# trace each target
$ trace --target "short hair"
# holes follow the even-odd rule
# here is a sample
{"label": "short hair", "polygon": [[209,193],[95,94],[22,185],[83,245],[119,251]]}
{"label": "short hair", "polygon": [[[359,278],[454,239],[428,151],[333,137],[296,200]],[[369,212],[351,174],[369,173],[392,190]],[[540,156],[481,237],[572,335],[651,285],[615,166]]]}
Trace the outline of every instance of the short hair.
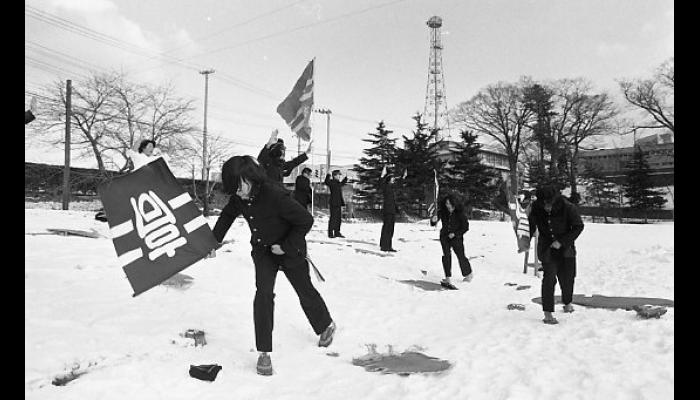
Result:
{"label": "short hair", "polygon": [[223,164],[221,173],[224,192],[231,195],[236,193],[240,184],[241,178],[244,178],[252,183],[254,191],[261,185],[268,180],[265,170],[253,157],[246,155],[244,156],[233,156]]}
{"label": "short hair", "polygon": [[143,151],[147,146],[150,142],[152,144],[155,149],[156,145],[156,144],[154,140],[142,140],[138,148],[138,152],[140,153],[144,152]]}
{"label": "short hair", "polygon": [[335,177],[335,176],[340,175],[341,171],[337,169],[332,171],[332,176]]}
{"label": "short hair", "polygon": [[558,190],[552,185],[543,185],[538,187],[534,195],[539,199],[544,202],[549,202],[553,200],[556,196],[558,194]]}
{"label": "short hair", "polygon": [[303,174],[310,173],[313,171],[310,168],[306,167],[304,168],[303,168],[301,172]]}

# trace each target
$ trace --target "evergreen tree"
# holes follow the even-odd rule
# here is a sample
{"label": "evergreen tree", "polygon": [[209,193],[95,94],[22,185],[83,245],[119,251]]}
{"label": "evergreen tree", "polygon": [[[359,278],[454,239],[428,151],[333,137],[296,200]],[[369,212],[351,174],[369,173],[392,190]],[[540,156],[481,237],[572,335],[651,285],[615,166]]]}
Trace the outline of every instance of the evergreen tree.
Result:
{"label": "evergreen tree", "polygon": [[583,172],[581,175],[582,184],[586,187],[586,197],[585,202],[600,207],[603,211],[604,221],[608,224],[608,219],[605,210],[619,206],[618,199],[619,198],[615,183],[614,183],[602,175],[601,167],[590,164],[586,164]]}
{"label": "evergreen tree", "polygon": [[[624,194],[628,199],[628,203],[632,209],[646,210],[661,209],[667,200],[662,196],[660,191],[652,189],[652,184],[649,172],[650,168],[641,149],[638,145],[635,149],[632,160],[627,165],[628,170],[626,174],[627,179],[624,185]],[[645,223],[647,222],[646,213],[645,215]]]}
{"label": "evergreen tree", "polygon": [[457,150],[454,160],[444,167],[447,173],[445,177],[445,180],[449,187],[461,193],[467,201],[468,208],[490,208],[491,203],[496,195],[498,189],[495,185],[497,174],[491,169],[481,162],[480,151],[482,145],[476,141],[478,136],[469,131],[464,130],[460,131],[461,142],[457,144]]}
{"label": "evergreen tree", "polygon": [[358,202],[373,205],[381,203],[381,195],[378,190],[379,188],[379,181],[383,167],[386,165],[390,168],[395,164],[396,154],[395,140],[388,136],[394,132],[385,128],[384,121],[380,121],[375,132],[368,133],[370,138],[362,140],[369,143],[373,146],[362,151],[366,156],[360,158],[359,163],[354,165],[353,170],[358,174],[358,178],[361,188],[354,194],[354,200]]}
{"label": "evergreen tree", "polygon": [[[427,189],[432,187],[434,183],[434,176],[433,169],[436,169],[440,174],[442,163],[436,159],[434,149],[430,143],[436,135],[437,131],[427,132],[426,128],[427,124],[421,122],[421,116],[418,112],[413,118],[416,123],[416,129],[413,133],[413,137],[409,138],[403,135],[404,147],[398,150],[397,156],[397,163],[404,169],[408,170],[407,178],[405,178],[403,187],[395,192],[398,205],[407,211],[412,208],[408,205],[415,205],[426,204],[426,195]],[[439,180],[441,187],[444,183]]]}

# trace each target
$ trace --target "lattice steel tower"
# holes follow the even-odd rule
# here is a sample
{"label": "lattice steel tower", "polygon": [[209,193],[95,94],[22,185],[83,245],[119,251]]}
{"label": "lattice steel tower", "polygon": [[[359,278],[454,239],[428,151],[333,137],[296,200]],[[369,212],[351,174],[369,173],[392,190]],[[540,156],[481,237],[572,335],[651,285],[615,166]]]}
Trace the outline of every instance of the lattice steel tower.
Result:
{"label": "lattice steel tower", "polygon": [[450,137],[450,133],[445,92],[445,83],[442,65],[442,48],[441,33],[442,19],[438,16],[432,16],[426,23],[430,29],[430,51],[428,76],[423,117],[423,122],[428,124],[428,129],[433,130],[438,130],[437,141]]}

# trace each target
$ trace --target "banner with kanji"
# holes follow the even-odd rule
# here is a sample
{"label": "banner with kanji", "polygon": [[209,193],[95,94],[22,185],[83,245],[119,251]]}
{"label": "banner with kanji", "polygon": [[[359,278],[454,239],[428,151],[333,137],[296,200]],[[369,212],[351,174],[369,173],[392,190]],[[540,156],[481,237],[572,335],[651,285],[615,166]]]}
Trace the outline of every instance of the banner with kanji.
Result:
{"label": "banner with kanji", "polygon": [[206,220],[202,215],[190,196],[177,181],[161,157],[132,172],[99,185],[98,190],[107,218],[113,243],[120,263],[134,292],[135,296],[161,283],[206,256],[218,244]]}

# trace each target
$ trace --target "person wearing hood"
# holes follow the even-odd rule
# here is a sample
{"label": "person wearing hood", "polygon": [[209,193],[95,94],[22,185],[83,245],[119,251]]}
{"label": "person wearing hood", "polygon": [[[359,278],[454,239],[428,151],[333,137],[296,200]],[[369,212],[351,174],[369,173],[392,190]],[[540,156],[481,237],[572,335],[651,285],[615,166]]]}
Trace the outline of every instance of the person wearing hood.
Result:
{"label": "person wearing hood", "polygon": [[537,188],[529,217],[530,238],[534,237],[535,231],[539,231],[537,251],[538,257],[542,264],[543,274],[541,292],[544,317],[543,322],[547,324],[558,324],[557,319],[553,317],[554,307],[554,293],[556,284],[558,280],[562,295],[563,311],[569,313],[574,311],[572,304],[575,277],[576,273],[576,252],[575,241],[583,230],[584,225],[576,206],[564,198],[553,185],[544,185]]}
{"label": "person wearing hood", "polygon": [[[383,223],[380,238],[380,251],[396,252],[392,244],[396,216],[399,211],[395,198],[394,189],[394,185],[396,182],[396,178],[392,173],[388,172],[386,166],[382,169],[379,185],[383,197],[382,216]],[[405,179],[407,171],[405,171],[403,177]]]}

